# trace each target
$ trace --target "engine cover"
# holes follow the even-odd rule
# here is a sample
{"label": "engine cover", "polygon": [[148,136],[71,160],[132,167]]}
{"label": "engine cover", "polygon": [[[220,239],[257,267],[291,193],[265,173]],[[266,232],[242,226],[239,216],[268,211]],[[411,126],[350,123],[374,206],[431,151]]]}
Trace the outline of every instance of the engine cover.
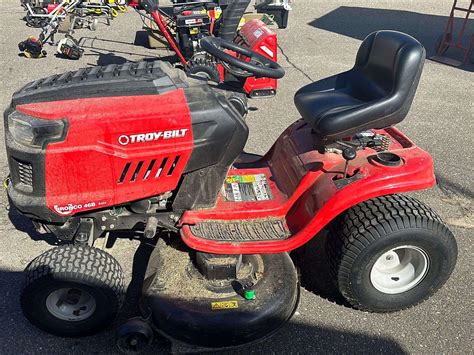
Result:
{"label": "engine cover", "polygon": [[[59,119],[66,123],[63,137],[37,147],[19,142],[11,128],[5,131],[11,176],[9,196],[20,211],[46,221],[63,221],[68,217],[80,212],[114,206],[176,190],[183,174],[216,165],[223,165],[227,169],[242,147],[229,148],[235,135],[244,145],[248,132],[247,127],[224,94],[210,88],[205,81],[189,79],[180,71],[160,62],[144,62],[89,68],[54,76],[31,83],[13,95],[11,106],[4,115],[7,128],[11,113],[43,122]],[[222,181],[212,183],[222,186]]]}

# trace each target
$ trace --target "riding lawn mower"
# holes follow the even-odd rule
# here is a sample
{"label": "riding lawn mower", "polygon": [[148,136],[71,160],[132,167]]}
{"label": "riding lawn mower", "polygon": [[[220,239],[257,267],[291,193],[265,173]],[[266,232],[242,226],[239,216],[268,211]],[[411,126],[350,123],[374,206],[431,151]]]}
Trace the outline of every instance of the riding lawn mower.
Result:
{"label": "riding lawn mower", "polygon": [[[182,343],[205,347],[228,347],[251,343],[272,335],[292,317],[299,303],[298,272],[289,254],[327,230],[326,249],[335,286],[348,303],[358,309],[371,312],[391,312],[414,306],[434,294],[448,279],[456,264],[457,248],[453,234],[434,211],[418,200],[404,193],[434,186],[433,158],[393,126],[405,118],[412,103],[425,60],[425,50],[417,40],[401,32],[381,31],[370,34],[361,44],[353,69],[307,85],[296,92],[294,101],[301,117],[287,128],[263,157],[243,152],[249,132],[243,113],[233,99],[236,94],[225,85],[187,76],[163,62],[145,62],[89,68],[37,80],[17,91],[5,113],[6,143],[10,173],[6,186],[11,205],[32,221],[39,231],[47,231],[66,243],[41,254],[28,264],[20,303],[25,317],[40,329],[59,336],[73,337],[96,333],[109,326],[123,304],[125,284],[121,267],[111,254],[97,247],[99,239],[132,232],[143,242],[155,242],[142,282],[140,312],[118,328],[117,343],[122,351],[133,352],[150,343],[155,333]],[[202,50],[251,76],[261,72],[262,64],[226,53],[228,48],[255,56],[252,50],[210,35],[200,40]],[[270,77],[282,74],[281,66],[262,62]]]}

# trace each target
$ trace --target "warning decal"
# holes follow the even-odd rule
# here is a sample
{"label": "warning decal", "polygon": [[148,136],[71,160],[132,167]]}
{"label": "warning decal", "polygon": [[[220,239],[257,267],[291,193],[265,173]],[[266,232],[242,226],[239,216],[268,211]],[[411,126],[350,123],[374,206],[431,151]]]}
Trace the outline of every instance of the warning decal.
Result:
{"label": "warning decal", "polygon": [[256,175],[239,175],[227,177],[224,186],[224,195],[228,201],[240,202],[259,201],[271,200],[273,198],[265,174],[258,174]]}
{"label": "warning decal", "polygon": [[211,309],[213,310],[217,310],[234,309],[239,308],[237,300],[229,300],[231,301],[212,302],[211,303]]}

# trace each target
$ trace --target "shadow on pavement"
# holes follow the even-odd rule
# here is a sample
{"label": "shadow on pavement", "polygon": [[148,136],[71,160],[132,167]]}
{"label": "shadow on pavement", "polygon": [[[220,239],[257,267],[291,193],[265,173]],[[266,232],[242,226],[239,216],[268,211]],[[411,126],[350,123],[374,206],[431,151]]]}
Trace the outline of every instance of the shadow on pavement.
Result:
{"label": "shadow on pavement", "polygon": [[317,295],[330,301],[346,307],[352,308],[338,291],[331,276],[325,248],[326,240],[328,236],[327,230],[322,230],[321,232],[304,245],[290,254],[299,272],[301,286],[307,290]]}
{"label": "shadow on pavement", "polygon": [[[145,61],[150,61],[161,60],[168,61],[172,63],[176,62],[177,58],[174,54],[170,55],[168,50],[155,50],[147,53],[137,52],[137,48],[148,48],[148,41],[145,31],[137,31],[135,41],[132,43],[102,38],[82,36],[79,40],[79,42],[82,48],[87,49],[83,57],[97,57],[96,63],[87,63],[92,66],[97,65],[122,64],[126,62]],[[116,49],[117,45],[121,45],[120,49]],[[129,46],[127,49],[124,45]],[[122,57],[124,56],[129,58]]]}
{"label": "shadow on pavement", "polygon": [[66,244],[62,241],[59,241],[55,235],[51,233],[40,234],[36,230],[31,220],[18,212],[14,206],[10,205],[8,209],[8,217],[13,225],[16,229],[27,234],[32,240],[37,241],[44,241],[50,245],[55,246]]}
{"label": "shadow on pavement", "polygon": [[452,193],[460,195],[463,195],[473,200],[474,200],[474,191],[472,190],[467,186],[462,186],[452,181],[447,177],[440,173],[436,173],[436,178],[437,184],[442,191],[449,194]]}
{"label": "shadow on pavement", "polygon": [[[380,29],[401,31],[410,34],[421,42],[427,50],[427,59],[436,54],[435,45],[437,40],[443,34],[449,16],[442,16],[426,14],[408,11],[385,9],[379,9],[359,7],[342,6],[310,22],[309,26],[329,31],[360,40],[362,40],[369,34]],[[447,52],[446,56],[453,59],[462,60],[463,52],[458,49],[450,48]],[[466,28],[464,37],[467,41],[472,34],[474,24],[474,20],[469,20]],[[474,72],[473,55],[474,50],[471,53],[470,63],[457,67],[459,69]],[[458,29],[462,19],[457,18],[455,22],[455,37],[457,39]],[[448,15],[451,7],[448,3],[445,10]]]}
{"label": "shadow on pavement", "polygon": [[123,64],[127,62],[139,62],[143,61],[148,62],[153,62],[158,60],[173,63],[175,62],[175,56],[161,56],[157,57],[153,56],[145,57],[144,58],[140,57],[137,61],[131,60],[121,56],[116,55],[117,51],[99,52],[92,49],[90,54],[85,54],[85,56],[97,56],[97,63],[87,63],[92,66],[96,65],[103,66],[114,64]]}

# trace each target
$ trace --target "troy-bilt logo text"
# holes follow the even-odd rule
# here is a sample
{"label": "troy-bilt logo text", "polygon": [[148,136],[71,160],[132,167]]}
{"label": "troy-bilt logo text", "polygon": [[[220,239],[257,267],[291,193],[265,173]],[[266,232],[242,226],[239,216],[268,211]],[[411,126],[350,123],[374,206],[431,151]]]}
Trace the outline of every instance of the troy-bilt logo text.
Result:
{"label": "troy-bilt logo text", "polygon": [[117,138],[120,145],[126,145],[136,143],[140,143],[156,141],[160,139],[169,139],[180,138],[185,137],[189,129],[185,128],[186,129],[180,129],[161,131],[147,133],[128,135],[121,135]]}

